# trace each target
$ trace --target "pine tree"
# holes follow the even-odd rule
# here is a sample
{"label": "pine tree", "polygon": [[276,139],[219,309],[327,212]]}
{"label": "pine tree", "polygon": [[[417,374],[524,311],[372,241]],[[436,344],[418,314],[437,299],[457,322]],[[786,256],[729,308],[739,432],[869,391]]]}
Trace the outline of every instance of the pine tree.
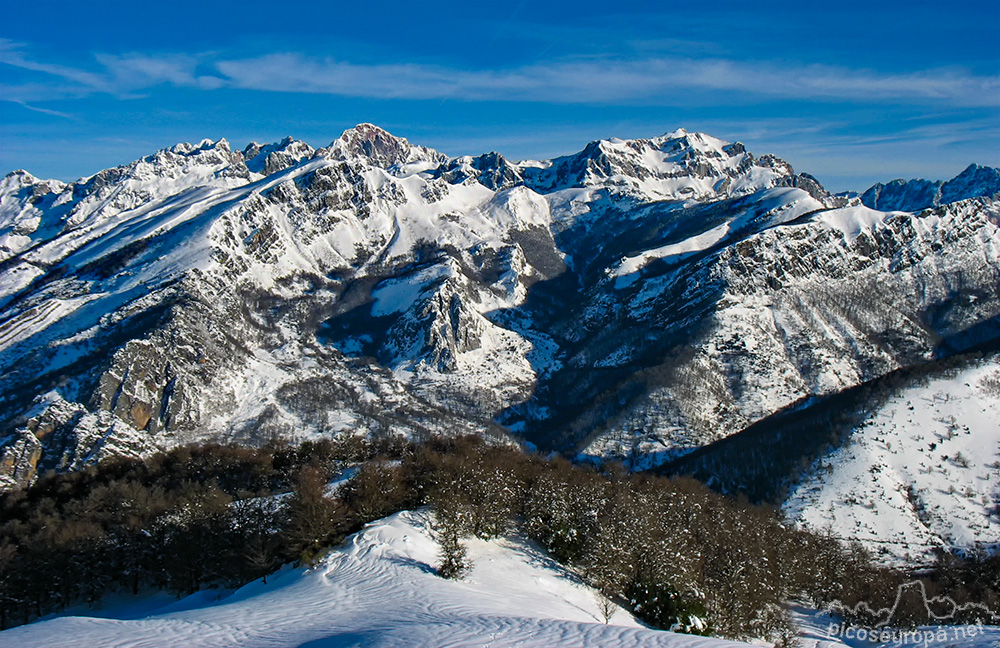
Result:
{"label": "pine tree", "polygon": [[266,585],[266,575],[279,566],[278,535],[276,530],[278,519],[275,501],[271,498],[263,497],[243,497],[232,504],[234,526],[242,541],[238,551],[242,563],[239,572],[242,578],[249,580],[261,577]]}
{"label": "pine tree", "polygon": [[440,539],[441,551],[441,560],[437,570],[438,575],[446,579],[461,580],[468,572],[472,566],[467,557],[467,550],[460,542],[457,528],[452,525],[447,525],[441,531]]}
{"label": "pine tree", "polygon": [[471,528],[469,506],[454,484],[447,485],[437,484],[432,496],[432,502],[441,550],[441,559],[436,573],[445,578],[459,580],[471,569],[471,563],[467,557],[467,549],[460,543],[460,538],[469,532]]}

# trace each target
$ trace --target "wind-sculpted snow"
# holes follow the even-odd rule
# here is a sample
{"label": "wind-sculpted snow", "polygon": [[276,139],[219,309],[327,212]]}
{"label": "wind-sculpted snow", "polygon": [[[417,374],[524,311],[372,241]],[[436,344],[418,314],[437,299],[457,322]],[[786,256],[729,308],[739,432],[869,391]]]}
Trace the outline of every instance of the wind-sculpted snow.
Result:
{"label": "wind-sculpted snow", "polygon": [[601,140],[574,155],[543,162],[511,162],[498,153],[451,158],[364,123],[317,151],[291,138],[234,152],[224,140],[180,145],[69,185],[10,173],[0,188],[0,464],[10,483],[26,483],[43,469],[73,469],[117,452],[137,454],[202,438],[258,443],[276,435],[484,434],[507,443],[514,435],[543,448],[625,460],[634,468],[654,465],[735,432],[800,399],[828,394],[997,336],[990,324],[1000,316],[997,201],[973,197],[927,213],[889,213],[848,205],[774,155],[753,156],[742,145],[680,130],[651,140]]}
{"label": "wind-sculpted snow", "polygon": [[0,640],[22,648],[72,646],[182,646],[186,647],[369,646],[537,647],[595,645],[608,647],[733,648],[747,644],[653,630],[643,627],[626,611],[616,606],[609,622],[605,624],[595,592],[532,545],[519,538],[490,541],[469,540],[469,555],[475,566],[464,581],[446,581],[435,574],[439,551],[426,511],[400,513],[367,526],[312,569],[288,569],[268,578],[268,583],[254,582],[219,600],[209,591],[137,616],[118,618],[113,609],[104,616],[66,616],[1,632]]}

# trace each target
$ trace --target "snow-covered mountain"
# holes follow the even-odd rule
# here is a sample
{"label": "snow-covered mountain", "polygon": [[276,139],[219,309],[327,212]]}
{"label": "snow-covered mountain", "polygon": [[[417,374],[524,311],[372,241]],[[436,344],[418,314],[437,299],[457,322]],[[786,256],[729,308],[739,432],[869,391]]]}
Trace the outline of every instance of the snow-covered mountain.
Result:
{"label": "snow-covered mountain", "polygon": [[877,183],[864,192],[860,197],[861,203],[868,207],[885,211],[915,211],[947,204],[978,196],[994,196],[1000,193],[1000,169],[972,164],[953,179],[946,181],[931,181],[920,179],[907,180],[897,179],[885,184]]}
{"label": "snow-covered mountain", "polygon": [[979,195],[920,213],[877,211],[828,194],[816,180],[772,155],[753,156],[743,145],[680,130],[654,139],[593,141],[577,154],[548,161],[511,162],[498,153],[451,158],[363,123],[318,151],[294,139],[233,151],[225,140],[183,144],[72,184],[39,180],[22,171],[4,177],[0,197],[0,467],[8,483],[26,482],[43,469],[71,469],[111,454],[139,454],[199,438],[259,442],[276,435],[480,433],[589,457],[624,459],[634,468],[654,466],[730,435],[785,408],[1000,337],[1000,201]]}

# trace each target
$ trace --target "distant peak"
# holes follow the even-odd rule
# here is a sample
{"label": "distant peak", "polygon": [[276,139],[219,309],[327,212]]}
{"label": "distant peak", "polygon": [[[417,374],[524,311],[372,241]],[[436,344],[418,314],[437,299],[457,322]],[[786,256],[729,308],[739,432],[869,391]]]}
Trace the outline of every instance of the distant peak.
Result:
{"label": "distant peak", "polygon": [[967,176],[983,173],[997,172],[997,169],[981,165],[977,163],[971,163],[952,180]]}
{"label": "distant peak", "polygon": [[250,171],[267,175],[283,170],[314,154],[314,149],[306,143],[287,136],[278,142],[264,145],[252,141],[242,152],[246,166]]}
{"label": "distant peak", "polygon": [[932,181],[921,179],[896,179],[886,183],[877,183],[864,192],[861,197],[862,203],[871,208],[887,211],[918,211],[922,209],[944,205],[970,198],[1000,194],[1000,169],[972,163],[952,179],[945,181]]}
{"label": "distant peak", "polygon": [[722,148],[725,152],[731,155],[736,155],[746,153],[745,145],[741,142],[737,141]]}
{"label": "distant peak", "polygon": [[5,175],[0,181],[0,192],[19,189],[19,188],[32,186],[43,182],[24,169],[17,169]]}
{"label": "distant peak", "polygon": [[672,148],[686,148],[698,153],[706,153],[712,156],[734,156],[745,152],[745,147],[740,143],[732,144],[725,140],[700,132],[680,128],[650,141],[654,146],[663,147],[668,144]]}
{"label": "distant peak", "polygon": [[370,123],[362,123],[352,128],[345,130],[337,140],[330,145],[332,149],[341,149],[347,152],[369,156],[374,152],[383,151],[388,149],[401,150],[410,148],[410,143],[406,138],[398,137],[380,127]]}
{"label": "distant peak", "polygon": [[28,180],[35,180],[35,177],[31,173],[26,170],[22,169],[17,169],[10,172],[3,177],[8,178],[22,178]]}
{"label": "distant peak", "polygon": [[327,152],[331,157],[342,159],[365,158],[371,163],[384,168],[388,168],[397,164],[411,162],[424,159],[442,161],[447,158],[443,155],[425,147],[411,145],[407,139],[395,136],[384,129],[371,123],[362,123],[345,131],[337,140],[332,143]]}
{"label": "distant peak", "polygon": [[183,155],[189,155],[204,151],[215,150],[222,150],[230,153],[230,144],[224,137],[217,140],[213,140],[209,138],[205,138],[196,145],[186,142],[179,143],[168,149],[170,152]]}
{"label": "distant peak", "polygon": [[370,141],[381,138],[402,139],[394,136],[384,129],[372,123],[364,122],[344,131],[339,139],[344,141],[348,141],[359,138]]}

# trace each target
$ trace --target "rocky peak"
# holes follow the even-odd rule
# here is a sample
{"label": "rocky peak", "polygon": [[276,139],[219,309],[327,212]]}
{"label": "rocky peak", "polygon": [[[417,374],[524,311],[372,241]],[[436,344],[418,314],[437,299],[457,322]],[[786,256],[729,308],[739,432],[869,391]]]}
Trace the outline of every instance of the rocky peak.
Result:
{"label": "rocky peak", "polygon": [[912,211],[937,204],[940,182],[934,182],[922,179],[905,180],[901,179],[896,179],[886,183],[877,183],[864,192],[861,196],[861,203],[871,208],[886,211]]}
{"label": "rocky peak", "polygon": [[971,164],[956,177],[944,183],[941,187],[940,204],[948,204],[972,197],[987,197],[1000,193],[1000,168],[987,167],[976,164]]}
{"label": "rocky peak", "polygon": [[738,141],[723,147],[723,150],[730,155],[736,155],[746,153],[745,145],[741,142]]}
{"label": "rocky peak", "polygon": [[269,175],[290,167],[302,160],[311,157],[316,151],[306,143],[288,136],[279,142],[265,145],[253,142],[247,145],[242,154],[248,169],[253,172]]}
{"label": "rocky peak", "polygon": [[383,129],[370,123],[364,123],[347,130],[326,149],[319,151],[332,159],[343,160],[362,158],[371,164],[386,169],[398,165],[421,161],[442,163],[447,159],[444,155],[425,147],[411,145],[407,139],[394,136]]}
{"label": "rocky peak", "polygon": [[[650,140],[632,140],[639,142],[647,142],[651,145],[664,151],[690,151],[692,155],[700,155],[710,157],[724,157],[724,148],[733,146],[725,141],[700,132],[689,132],[682,128]],[[745,152],[741,144],[739,153]]]}
{"label": "rocky peak", "polygon": [[807,173],[803,173],[795,174],[793,173],[789,175],[790,180],[786,186],[790,186],[800,188],[805,191],[828,207],[842,207],[847,205],[849,200],[845,198],[834,196],[827,191],[815,177]]}
{"label": "rocky peak", "polygon": [[227,152],[231,150],[228,141],[224,138],[214,141],[209,138],[205,138],[196,145],[186,142],[179,143],[168,149],[171,152],[180,155],[196,155],[201,152],[213,150],[223,150]]}
{"label": "rocky peak", "polygon": [[178,144],[167,150],[177,157],[173,159],[163,151],[159,152],[154,159],[161,161],[177,161],[177,158],[189,163],[213,165],[221,163],[232,163],[243,160],[239,153],[234,154],[229,143],[224,137],[218,140],[204,139],[196,145],[185,143]]}
{"label": "rocky peak", "polygon": [[38,179],[24,169],[17,169],[7,174],[0,182],[0,190],[5,192],[32,185],[38,182]]}
{"label": "rocky peak", "polygon": [[616,139],[599,140],[589,143],[579,154],[555,159],[548,166],[523,168],[526,181],[535,190],[546,192],[568,187],[607,186],[614,192],[646,201],[687,199],[710,200],[742,195],[777,186],[801,187],[824,202],[830,197],[813,177],[797,177],[788,163],[772,155],[765,155],[757,159],[740,142],[732,143],[701,133],[679,129],[656,138],[628,140]]}
{"label": "rocky peak", "polygon": [[0,195],[18,194],[23,190],[31,189],[24,196],[35,198],[62,191],[67,184],[57,180],[44,180],[37,178],[25,170],[19,169],[9,173],[0,180]]}
{"label": "rocky peak", "polygon": [[227,140],[223,138],[218,140],[204,139],[196,145],[184,142],[165,149],[126,165],[100,172],[87,181],[96,180],[98,184],[104,184],[110,175],[123,179],[146,180],[154,178],[176,178],[199,170],[210,173],[218,172],[228,167],[233,166],[243,169],[243,156],[238,152],[233,153]]}
{"label": "rocky peak", "polygon": [[494,191],[499,191],[523,183],[523,178],[519,169],[504,158],[502,154],[495,152],[490,152],[476,157],[464,156],[450,160],[436,170],[435,177],[439,177],[451,184],[462,182],[470,178],[475,178],[480,184]]}

